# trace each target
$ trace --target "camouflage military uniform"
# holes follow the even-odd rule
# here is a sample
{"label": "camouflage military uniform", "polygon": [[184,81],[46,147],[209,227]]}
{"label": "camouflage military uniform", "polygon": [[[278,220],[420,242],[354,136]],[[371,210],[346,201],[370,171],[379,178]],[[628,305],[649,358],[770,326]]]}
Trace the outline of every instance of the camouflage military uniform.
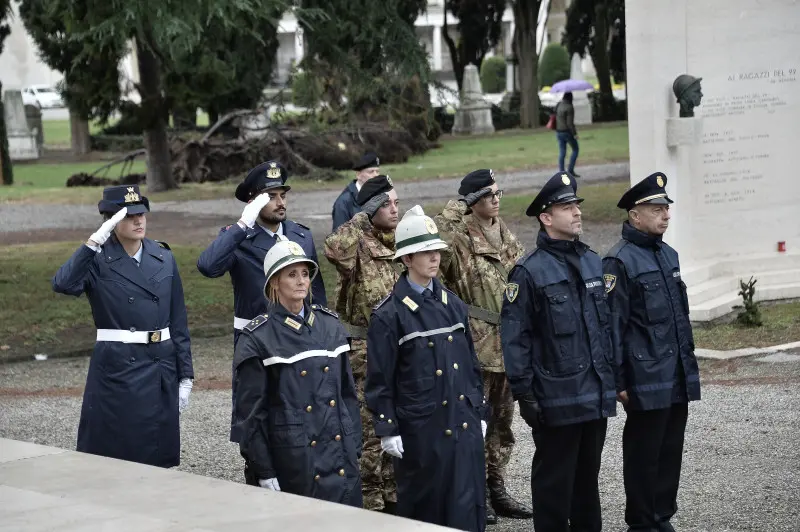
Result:
{"label": "camouflage military uniform", "polygon": [[[325,257],[337,268],[339,275],[335,297],[336,310],[344,323],[359,327],[367,328],[373,307],[390,292],[402,268],[393,261],[394,251],[394,232],[383,233],[374,228],[365,213],[358,213],[349,221],[342,225],[325,240]],[[366,407],[364,392],[367,359],[366,338],[354,338],[351,343],[350,361],[360,403],[363,435],[363,448],[361,460],[362,489],[365,509],[383,510],[386,502],[397,503],[396,486],[390,456],[382,452],[380,439],[376,437],[370,414]]]}
{"label": "camouflage military uniform", "polygon": [[[452,290],[467,304],[497,314],[498,322],[502,304],[502,298],[507,282],[507,273],[524,253],[524,249],[502,220],[497,218],[493,234],[486,233],[472,216],[466,213],[467,208],[463,201],[450,200],[441,214],[435,216],[435,222],[451,248],[442,254],[440,273],[447,287]],[[515,441],[511,427],[514,413],[513,398],[506,378],[500,341],[499,326],[474,317],[471,307],[470,326],[476,350],[483,372],[484,392],[492,410],[485,441],[487,473],[490,483],[494,479],[502,481]]]}

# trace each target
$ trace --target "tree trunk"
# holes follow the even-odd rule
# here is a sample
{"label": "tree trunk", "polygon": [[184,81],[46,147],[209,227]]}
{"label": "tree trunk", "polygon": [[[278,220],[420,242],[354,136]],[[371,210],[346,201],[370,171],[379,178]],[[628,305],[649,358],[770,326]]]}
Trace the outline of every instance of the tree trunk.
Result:
{"label": "tree trunk", "polygon": [[144,120],[144,142],[147,153],[147,175],[146,180],[148,192],[156,192],[178,188],[171,170],[171,160],[166,127],[165,108],[162,92],[162,86],[159,60],[149,48],[141,44],[141,40],[137,39],[137,55],[140,83],[140,90],[141,100],[140,111]]}
{"label": "tree trunk", "polygon": [[[0,101],[0,181],[5,185],[13,185],[13,170],[9,150],[6,126],[4,116],[4,106],[1,98]],[[0,82],[0,94],[2,94],[2,82]]]}
{"label": "tree trunk", "polygon": [[594,36],[590,49],[590,53],[595,68],[599,86],[598,103],[597,101],[598,117],[600,121],[607,120],[613,110],[608,106],[613,106],[613,90],[611,82],[610,65],[608,51],[609,40],[608,7],[605,1],[595,3],[594,26]]}
{"label": "tree trunk", "polygon": [[536,38],[538,15],[542,0],[514,0],[512,5],[514,14],[515,27],[513,47],[515,56],[517,60],[518,76],[520,87],[520,127],[524,129],[539,127],[538,66],[538,56],[536,44]]}
{"label": "tree trunk", "polygon": [[461,93],[465,64],[462,60],[459,52],[462,45],[457,46],[452,38],[449,34],[449,27],[447,23],[447,13],[448,7],[446,1],[443,10],[443,21],[442,36],[448,48],[451,59],[452,68],[454,73],[459,93]]}
{"label": "tree trunk", "polygon": [[91,140],[88,120],[82,119],[75,111],[69,110],[70,123],[71,145],[72,153],[76,155],[83,155],[88,154],[91,150]]}

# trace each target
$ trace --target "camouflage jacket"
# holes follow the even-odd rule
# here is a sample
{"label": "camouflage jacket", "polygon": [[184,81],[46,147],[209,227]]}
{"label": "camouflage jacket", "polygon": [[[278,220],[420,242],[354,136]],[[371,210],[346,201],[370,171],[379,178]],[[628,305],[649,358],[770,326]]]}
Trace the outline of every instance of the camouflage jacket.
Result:
{"label": "camouflage jacket", "polygon": [[339,275],[335,296],[335,308],[343,321],[356,326],[367,327],[374,306],[390,292],[402,270],[401,266],[393,261],[394,251],[394,233],[379,233],[371,223],[365,213],[359,213],[326,238],[324,253],[326,257],[336,268]]}
{"label": "camouflage jacket", "polygon": [[[456,293],[465,303],[499,314],[502,307],[503,294],[507,283],[507,273],[524,253],[524,249],[502,220],[498,218],[503,249],[497,249],[489,243],[477,221],[470,214],[466,214],[466,204],[457,200],[450,200],[435,220],[441,235],[451,247],[442,253],[440,275],[445,285]],[[491,372],[504,372],[504,368],[498,325],[494,325],[470,316],[470,326],[477,354],[483,370]]]}

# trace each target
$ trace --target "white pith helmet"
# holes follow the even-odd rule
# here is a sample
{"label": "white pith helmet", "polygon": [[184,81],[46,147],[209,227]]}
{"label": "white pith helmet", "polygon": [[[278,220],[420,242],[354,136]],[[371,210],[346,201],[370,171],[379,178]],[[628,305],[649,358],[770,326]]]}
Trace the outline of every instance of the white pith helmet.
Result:
{"label": "white pith helmet", "polygon": [[443,249],[449,246],[440,238],[437,226],[433,220],[425,214],[421,206],[416,205],[405,213],[395,230],[395,239],[396,251],[394,259],[410,254],[419,252]]}
{"label": "white pith helmet", "polygon": [[264,289],[265,295],[267,290],[267,286],[272,276],[279,271],[287,266],[298,263],[307,263],[309,267],[310,281],[313,281],[318,272],[318,266],[314,261],[307,257],[301,246],[295,242],[282,235],[278,235],[276,244],[267,252],[264,261],[264,271],[266,279]]}

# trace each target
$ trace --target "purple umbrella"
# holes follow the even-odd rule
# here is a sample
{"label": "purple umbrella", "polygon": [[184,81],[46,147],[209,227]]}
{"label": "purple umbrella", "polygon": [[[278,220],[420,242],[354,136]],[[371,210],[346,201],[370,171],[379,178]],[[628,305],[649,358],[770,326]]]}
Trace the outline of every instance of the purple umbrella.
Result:
{"label": "purple umbrella", "polygon": [[568,80],[563,80],[556,83],[550,88],[550,93],[570,92],[582,90],[592,90],[593,86],[588,82],[584,80],[572,79],[566,79]]}

